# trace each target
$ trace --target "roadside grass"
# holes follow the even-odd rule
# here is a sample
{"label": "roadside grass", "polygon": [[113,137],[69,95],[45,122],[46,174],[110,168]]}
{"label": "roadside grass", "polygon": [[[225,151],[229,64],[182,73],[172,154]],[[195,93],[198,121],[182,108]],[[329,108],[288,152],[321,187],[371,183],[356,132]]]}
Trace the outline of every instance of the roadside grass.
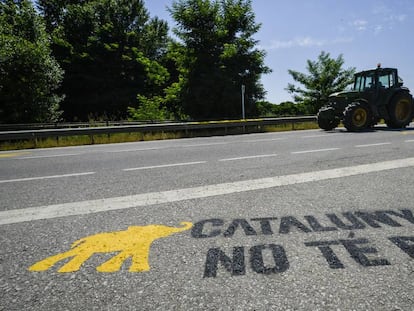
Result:
{"label": "roadside grass", "polygon": [[267,126],[263,127],[264,132],[278,132],[287,131],[300,130],[319,129],[319,128],[316,122],[303,122],[299,123],[288,123],[277,125]]}
{"label": "roadside grass", "polygon": [[173,139],[197,137],[222,136],[227,135],[233,135],[247,133],[277,132],[297,130],[318,129],[316,122],[303,122],[301,123],[290,123],[268,126],[242,126],[233,128],[223,129],[196,130],[188,131],[156,132],[144,132],[122,133],[94,135],[86,135],[51,137],[39,139],[16,141],[8,141],[0,142],[0,151],[28,149],[60,147],[86,145],[130,142]]}

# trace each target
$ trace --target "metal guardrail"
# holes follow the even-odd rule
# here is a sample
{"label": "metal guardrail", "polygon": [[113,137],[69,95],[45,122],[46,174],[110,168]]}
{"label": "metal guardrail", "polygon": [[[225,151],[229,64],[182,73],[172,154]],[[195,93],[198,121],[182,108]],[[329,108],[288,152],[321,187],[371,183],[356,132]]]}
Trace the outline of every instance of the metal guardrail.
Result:
{"label": "metal guardrail", "polygon": [[0,131],[0,141],[24,140],[28,140],[41,138],[71,136],[86,135],[90,136],[120,133],[147,132],[161,132],[184,131],[215,129],[223,129],[226,131],[231,128],[235,128],[257,127],[273,125],[290,124],[294,125],[296,123],[316,121],[316,116],[306,116],[302,117],[272,118],[227,121],[195,122],[162,123],[152,124],[120,125],[114,126],[90,127],[83,127],[79,124],[77,128],[62,128],[4,131]]}
{"label": "metal guardrail", "polygon": [[62,122],[40,123],[11,124],[0,124],[0,132],[3,131],[31,130],[50,129],[57,129],[80,128],[100,127],[111,126],[136,125],[154,124],[169,123],[175,123],[180,121],[155,121],[149,120],[147,121],[104,121],[82,122]]}

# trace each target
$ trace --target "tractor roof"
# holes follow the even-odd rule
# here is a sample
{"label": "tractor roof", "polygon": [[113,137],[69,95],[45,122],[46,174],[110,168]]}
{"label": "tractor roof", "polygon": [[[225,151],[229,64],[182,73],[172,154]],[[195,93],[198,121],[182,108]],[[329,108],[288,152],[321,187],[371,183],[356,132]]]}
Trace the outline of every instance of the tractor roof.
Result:
{"label": "tractor roof", "polygon": [[367,75],[378,72],[385,73],[397,71],[397,69],[395,68],[383,68],[379,67],[375,69],[362,71],[355,74],[356,75]]}

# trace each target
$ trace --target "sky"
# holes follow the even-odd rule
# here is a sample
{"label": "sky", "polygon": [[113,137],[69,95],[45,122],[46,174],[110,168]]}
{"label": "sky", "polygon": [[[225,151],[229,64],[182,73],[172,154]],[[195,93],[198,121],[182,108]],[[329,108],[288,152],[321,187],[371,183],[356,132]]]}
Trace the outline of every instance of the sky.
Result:
{"label": "sky", "polygon": [[[261,81],[267,93],[266,100],[275,104],[285,101],[292,101],[292,96],[285,89],[289,83],[295,83],[288,72],[289,69],[306,73],[307,60],[315,61],[322,51],[328,52],[333,59],[342,54],[345,62],[343,69],[354,67],[358,71],[375,68],[379,62],[384,67],[391,67],[398,68],[400,77],[404,80],[404,85],[410,88],[412,95],[414,91],[414,0],[256,0],[252,0],[252,8],[255,14],[256,22],[261,24],[261,28],[254,37],[258,42],[258,47],[266,52],[265,65],[272,69],[272,73],[263,75]],[[156,16],[168,22],[170,30],[176,25],[166,8],[171,6],[174,0],[145,0],[146,6],[152,17]]]}

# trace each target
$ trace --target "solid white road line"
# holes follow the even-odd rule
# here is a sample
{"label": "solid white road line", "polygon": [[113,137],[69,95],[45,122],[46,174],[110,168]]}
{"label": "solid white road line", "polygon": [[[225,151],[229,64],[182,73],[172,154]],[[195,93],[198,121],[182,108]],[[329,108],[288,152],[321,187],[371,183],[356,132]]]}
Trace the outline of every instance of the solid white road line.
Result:
{"label": "solid white road line", "polygon": [[132,171],[141,170],[154,169],[172,167],[183,166],[192,165],[203,164],[207,162],[205,161],[199,161],[195,162],[179,163],[161,165],[153,166],[140,167],[123,169],[123,171]]}
{"label": "solid white road line", "polygon": [[0,183],[7,183],[20,182],[37,180],[50,179],[62,178],[71,177],[82,176],[95,174],[95,172],[86,172],[82,173],[77,173],[60,175],[44,176],[38,177],[22,178],[18,179],[0,180]]}
{"label": "solid white road line", "polygon": [[390,142],[385,142],[383,143],[366,144],[353,146],[356,148],[374,147],[377,146],[389,145],[392,143]]}
{"label": "solid white road line", "polygon": [[405,140],[406,143],[409,143],[414,142],[414,140]]}
{"label": "solid white road line", "polygon": [[270,157],[274,157],[278,155],[276,154],[265,154],[263,155],[247,156],[241,157],[229,158],[221,159],[217,160],[222,162],[226,161],[233,161],[249,159],[263,158]]}
{"label": "solid white road line", "polygon": [[0,225],[61,217],[80,215],[154,205],[215,196],[258,190],[291,185],[346,177],[409,167],[414,167],[414,158],[405,158],[396,160],[318,171],[288,175],[225,183],[167,191],[147,193],[127,196],[60,204],[4,211],[0,212]]}
{"label": "solid white road line", "polygon": [[291,152],[291,154],[301,154],[310,153],[323,152],[339,150],[341,148],[325,148],[327,149],[323,149],[307,150],[301,151]]}

